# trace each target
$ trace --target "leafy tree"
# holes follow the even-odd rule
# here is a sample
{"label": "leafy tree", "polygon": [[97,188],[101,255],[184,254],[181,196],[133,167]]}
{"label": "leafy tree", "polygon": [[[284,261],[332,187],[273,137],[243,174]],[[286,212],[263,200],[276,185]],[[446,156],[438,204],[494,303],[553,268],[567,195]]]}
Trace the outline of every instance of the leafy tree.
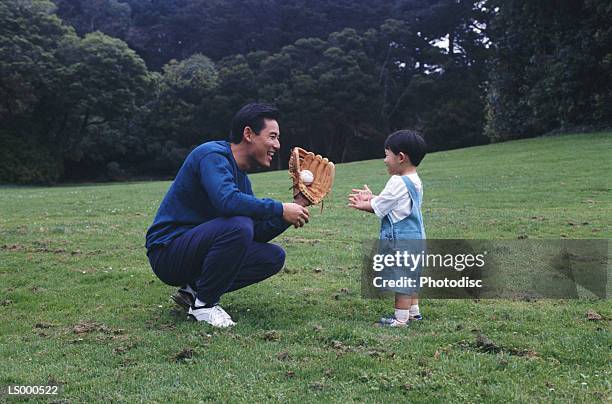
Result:
{"label": "leafy tree", "polygon": [[386,18],[390,18],[395,0],[387,0],[372,2],[360,0],[172,0],[157,1],[137,0],[54,0],[59,6],[58,15],[75,27],[80,35],[97,30],[126,40],[146,61],[150,68],[159,70],[171,59],[182,60],[196,53],[203,53],[215,61],[236,54],[246,54],[260,50],[275,52],[301,38],[314,37],[323,37],[348,27],[359,30],[380,25]]}
{"label": "leafy tree", "polygon": [[21,183],[42,182],[54,182],[62,175],[61,155],[49,139],[49,134],[53,129],[57,112],[54,108],[65,85],[66,69],[57,56],[58,44],[76,37],[71,29],[64,27],[59,19],[53,14],[55,7],[50,1],[24,1],[10,0],[0,3],[0,101],[0,181]]}
{"label": "leafy tree", "polygon": [[[146,128],[147,147],[153,151],[166,150],[170,153],[151,154],[153,159],[157,160],[157,166],[162,168],[167,167],[174,169],[178,168],[189,148],[204,141],[207,137],[205,133],[208,106],[206,102],[211,96],[218,85],[219,75],[216,67],[210,59],[200,54],[195,54],[189,58],[179,62],[175,60],[170,61],[164,68],[164,74],[157,77],[157,92],[148,105],[145,113],[147,117],[142,123]],[[159,159],[171,158],[170,162],[164,163]]]}
{"label": "leafy tree", "polygon": [[[0,182],[51,182],[63,179],[122,179],[140,175],[172,176],[191,147],[207,140],[226,138],[233,113],[248,101],[268,101],[281,108],[282,151],[276,167],[284,166],[291,146],[302,145],[340,161],[377,157],[386,134],[404,127],[421,129],[434,150],[474,145],[489,141],[482,136],[486,107],[488,135],[526,134],[580,122],[609,122],[610,75],[609,28],[605,23],[611,9],[604,1],[565,1],[564,16],[548,13],[538,3],[522,7],[516,2],[449,0],[386,0],[381,2],[312,0],[170,0],[161,2],[145,0],[55,0],[58,12],[76,31],[57,18],[53,4],[45,0],[9,0],[0,4]],[[582,19],[579,33],[571,29],[566,13],[577,11]],[[150,73],[138,53],[158,72]],[[535,28],[538,24],[547,29],[545,36]],[[596,85],[587,82],[586,77],[596,77]],[[487,99],[483,97],[486,79]]]}
{"label": "leafy tree", "polygon": [[62,65],[57,59],[56,52],[57,44],[67,37],[74,36],[72,31],[62,25],[60,20],[53,14],[55,6],[47,1],[23,1],[11,0],[0,4],[0,98],[3,102],[0,106],[0,115],[4,124],[17,119],[23,114],[31,113],[39,102],[44,98],[52,96],[55,92],[61,88],[61,78],[56,73],[61,71]]}
{"label": "leafy tree", "polygon": [[54,133],[56,145],[62,146],[66,162],[71,168],[70,173],[85,173],[98,170],[106,165],[108,161],[119,159],[130,153],[123,141],[129,134],[127,127],[130,117],[134,115],[140,103],[146,98],[151,90],[151,79],[144,63],[123,41],[95,31],[81,39],[73,40],[60,49],[62,61],[67,67],[67,86],[62,93],[62,123]]}
{"label": "leafy tree", "polygon": [[53,0],[57,5],[57,12],[63,20],[73,26],[78,34],[82,36],[91,32],[100,31],[110,36],[126,39],[131,23],[131,7],[127,2],[118,0]]}
{"label": "leafy tree", "polygon": [[609,1],[597,0],[567,0],[563,1],[524,2],[518,1],[489,1],[488,5],[496,10],[490,33],[495,46],[495,54],[492,60],[489,84],[487,91],[487,135],[494,140],[503,140],[537,135],[553,130],[577,127],[610,125],[612,121],[611,103],[612,71],[610,40],[612,33],[609,22],[612,18],[612,6]]}
{"label": "leafy tree", "polygon": [[[53,13],[54,4],[43,0],[11,1],[0,4],[0,42],[4,44],[0,70],[4,73],[0,79],[0,88],[7,101],[2,109],[2,138],[8,152],[20,155],[26,152],[15,147],[17,139],[37,151],[50,163],[41,165],[34,159],[22,158],[20,165],[5,167],[1,180],[15,182],[53,182],[62,177],[64,160],[70,164],[85,168],[99,163],[105,166],[105,155],[118,153],[116,148],[122,143],[116,139],[123,138],[128,119],[149,90],[150,81],[144,62],[123,42],[98,32],[79,38],[71,28],[65,27]],[[106,141],[109,147],[97,147]]]}
{"label": "leafy tree", "polygon": [[180,98],[193,103],[197,102],[204,97],[206,93],[215,88],[218,84],[218,73],[214,64],[209,58],[201,54],[195,54],[180,62],[172,59],[164,68],[164,72],[161,91],[172,91],[174,95]]}

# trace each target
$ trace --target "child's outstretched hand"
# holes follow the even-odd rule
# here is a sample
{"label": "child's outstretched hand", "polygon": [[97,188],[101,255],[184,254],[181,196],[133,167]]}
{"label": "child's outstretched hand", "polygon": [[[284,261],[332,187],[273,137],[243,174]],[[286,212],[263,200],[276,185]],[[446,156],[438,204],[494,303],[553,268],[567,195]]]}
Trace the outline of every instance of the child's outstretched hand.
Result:
{"label": "child's outstretched hand", "polygon": [[372,192],[367,185],[368,184],[365,184],[363,189],[352,189],[353,194],[358,194],[362,197],[364,197],[368,200],[372,199],[373,195],[374,196]]}
{"label": "child's outstretched hand", "polygon": [[352,208],[369,212],[373,212],[373,210],[370,201],[372,199],[373,195],[370,189],[365,184],[363,189],[352,189],[353,194],[350,194],[348,198],[349,200],[348,206]]}

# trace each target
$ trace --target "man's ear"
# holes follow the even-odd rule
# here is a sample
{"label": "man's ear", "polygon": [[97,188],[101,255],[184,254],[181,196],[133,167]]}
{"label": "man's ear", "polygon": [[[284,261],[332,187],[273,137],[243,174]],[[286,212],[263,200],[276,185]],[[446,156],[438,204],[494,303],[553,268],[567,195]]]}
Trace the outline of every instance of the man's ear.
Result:
{"label": "man's ear", "polygon": [[403,152],[401,152],[398,154],[400,163],[405,163],[403,162],[407,161],[407,157],[405,153]]}
{"label": "man's ear", "polygon": [[252,127],[246,126],[245,127],[243,131],[243,139],[248,143],[250,143],[255,135],[255,134],[251,128]]}

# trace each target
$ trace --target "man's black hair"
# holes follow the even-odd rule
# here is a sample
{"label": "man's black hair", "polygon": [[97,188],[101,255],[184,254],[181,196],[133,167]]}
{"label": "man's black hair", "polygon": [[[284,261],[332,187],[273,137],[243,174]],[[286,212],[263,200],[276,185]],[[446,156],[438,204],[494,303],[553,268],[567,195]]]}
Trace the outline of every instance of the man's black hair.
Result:
{"label": "man's black hair", "polygon": [[275,107],[271,105],[263,103],[250,103],[243,106],[235,115],[232,120],[232,126],[230,136],[230,142],[237,144],[242,141],[243,133],[246,126],[250,127],[254,133],[258,134],[265,126],[265,119],[272,119],[278,121],[279,115],[279,110]]}
{"label": "man's black hair", "polygon": [[420,133],[414,130],[405,129],[394,132],[387,137],[384,147],[395,154],[399,154],[401,152],[408,156],[412,165],[417,166],[420,164],[427,152],[427,145]]}

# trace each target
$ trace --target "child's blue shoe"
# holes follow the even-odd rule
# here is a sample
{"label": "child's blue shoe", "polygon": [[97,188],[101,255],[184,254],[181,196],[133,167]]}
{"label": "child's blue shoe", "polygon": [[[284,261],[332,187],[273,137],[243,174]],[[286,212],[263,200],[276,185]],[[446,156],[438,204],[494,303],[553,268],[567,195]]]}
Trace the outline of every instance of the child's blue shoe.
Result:
{"label": "child's blue shoe", "polygon": [[[396,320],[395,315],[391,314],[390,315],[383,317],[380,319],[380,323],[383,324],[389,323],[393,321],[394,320]],[[409,317],[409,321],[415,320],[418,321],[424,320],[421,314],[417,314],[419,315]]]}
{"label": "child's blue shoe", "polygon": [[387,322],[382,322],[382,320],[379,324],[384,327],[405,327],[409,326],[409,323],[407,322],[401,322],[394,318],[395,319],[391,319]]}
{"label": "child's blue shoe", "polygon": [[382,324],[386,324],[390,323],[395,320],[396,320],[395,316],[392,314],[385,316],[380,318],[379,323]]}
{"label": "child's blue shoe", "polygon": [[387,317],[382,317],[379,322],[378,325],[386,327],[405,327],[409,325],[409,323],[407,322],[398,321],[395,317],[396,316],[391,316]]}

